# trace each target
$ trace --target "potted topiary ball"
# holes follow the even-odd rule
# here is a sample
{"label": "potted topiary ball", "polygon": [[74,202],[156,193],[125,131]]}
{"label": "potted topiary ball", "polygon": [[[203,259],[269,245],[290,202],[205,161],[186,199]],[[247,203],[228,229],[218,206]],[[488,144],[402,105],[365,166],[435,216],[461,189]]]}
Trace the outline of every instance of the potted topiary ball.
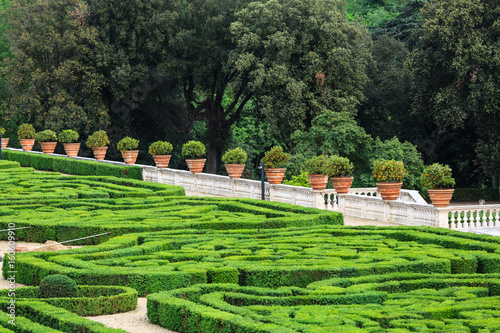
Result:
{"label": "potted topiary ball", "polygon": [[125,163],[128,164],[134,164],[136,161],[138,156],[139,150],[137,150],[137,148],[139,144],[139,140],[131,138],[132,137],[125,137],[119,141],[117,145],[117,149],[121,152]]}
{"label": "potted topiary ball", "polygon": [[53,154],[57,144],[57,135],[54,131],[50,130],[45,130],[35,134],[35,140],[40,144],[42,151],[46,154]]}
{"label": "potted topiary ball", "polygon": [[181,153],[184,157],[190,171],[195,174],[197,173],[201,173],[205,164],[206,159],[202,158],[206,153],[206,149],[204,144],[198,141],[191,140],[183,145]]}
{"label": "potted topiary ball", "polygon": [[264,162],[264,168],[269,184],[281,184],[285,174],[286,170],[285,166],[289,159],[289,154],[284,153],[282,146],[274,146],[266,153],[262,161]]}
{"label": "potted topiary ball", "polygon": [[57,140],[63,144],[67,157],[76,157],[78,154],[81,143],[75,142],[79,139],[79,135],[76,131],[69,129],[60,132]]}
{"label": "potted topiary ball", "polygon": [[374,162],[373,167],[373,176],[376,182],[379,194],[380,194],[383,200],[397,200],[401,189],[403,179],[408,173],[404,166],[402,161],[379,159]]}
{"label": "potted topiary ball", "polygon": [[329,158],[329,164],[327,170],[328,175],[331,177],[332,186],[334,187],[337,194],[344,194],[348,193],[351,186],[352,186],[353,180],[352,174],[354,167],[348,158],[337,156],[339,155],[334,155]]}
{"label": "potted topiary ball", "polygon": [[424,168],[420,178],[422,186],[427,189],[428,193],[433,205],[437,207],[448,207],[454,192],[455,179],[452,176],[452,169],[448,165],[444,165],[437,163],[431,165]]}
{"label": "potted topiary ball", "polygon": [[303,166],[303,170],[307,173],[309,182],[313,190],[321,190],[325,189],[327,184],[328,180],[327,168],[329,164],[329,160],[328,156],[324,155],[320,155],[309,159],[304,162]]}
{"label": "potted topiary ball", "polygon": [[107,148],[108,150],[109,139],[105,131],[103,130],[102,130],[94,132],[91,136],[89,136],[86,142],[86,145],[93,150],[93,153],[97,161],[98,160],[104,160],[106,154]]}
{"label": "potted topiary ball", "polygon": [[1,141],[1,147],[2,149],[7,148],[8,142],[9,142],[9,138],[5,138],[3,137],[6,131],[5,128],[4,128],[0,126],[0,135],[2,136]]}
{"label": "potted topiary ball", "polygon": [[34,128],[31,124],[24,123],[19,126],[17,134],[18,134],[18,138],[22,147],[23,151],[31,151],[35,142],[35,136],[36,132]]}
{"label": "potted topiary ball", "polygon": [[170,153],[174,149],[171,143],[164,141],[156,141],[150,145],[148,152],[152,155],[155,162],[157,168],[167,168],[171,157]]}
{"label": "potted topiary ball", "polygon": [[241,178],[243,172],[245,167],[245,163],[248,157],[245,151],[242,148],[239,147],[229,150],[223,155],[222,160],[225,164],[225,167],[227,171],[228,175],[231,179],[236,179]]}

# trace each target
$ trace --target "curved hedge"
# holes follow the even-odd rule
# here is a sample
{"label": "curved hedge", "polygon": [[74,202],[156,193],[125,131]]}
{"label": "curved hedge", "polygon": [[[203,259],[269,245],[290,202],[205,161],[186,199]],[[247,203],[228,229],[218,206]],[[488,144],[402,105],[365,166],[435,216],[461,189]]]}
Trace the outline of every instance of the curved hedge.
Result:
{"label": "curved hedge", "polygon": [[11,302],[8,300],[0,300],[0,332],[26,332],[41,333],[48,332],[52,333],[61,332],[71,333],[75,332],[98,333],[127,333],[123,330],[105,327],[103,324],[84,318],[68,311],[43,302],[29,301],[21,301],[17,300],[15,303],[15,326],[8,322],[12,319],[9,315],[7,307]]}
{"label": "curved hedge", "polygon": [[140,295],[188,286],[198,283],[237,283],[242,286],[272,287],[291,286],[305,287],[313,282],[338,277],[346,278],[394,273],[451,274],[483,274],[500,273],[500,243],[496,238],[462,233],[437,229],[403,227],[399,228],[341,227],[324,225],[305,228],[229,230],[181,230],[134,234],[117,237],[101,245],[54,253],[23,253],[16,257],[16,269],[21,283],[36,284],[47,275],[56,273],[68,275],[80,284],[125,285],[137,289]]}
{"label": "curved hedge", "polygon": [[415,331],[436,332],[497,332],[500,328],[500,274],[474,277],[467,275],[447,275],[405,274],[397,273],[383,280],[371,277],[340,279],[328,287],[310,288],[306,289],[294,287],[273,289],[267,288],[243,287],[233,284],[203,285],[148,295],[148,318],[154,323],[169,329],[185,333],[240,332],[405,332]]}
{"label": "curved hedge", "polygon": [[[81,316],[97,316],[125,312],[134,310],[137,306],[137,301],[138,295],[136,290],[128,287],[106,286],[78,286],[79,296],[70,298],[38,298],[38,293],[39,287],[28,287],[16,288],[15,292],[16,300],[35,302],[44,302],[77,314]],[[0,299],[8,299],[9,290],[0,290]]]}

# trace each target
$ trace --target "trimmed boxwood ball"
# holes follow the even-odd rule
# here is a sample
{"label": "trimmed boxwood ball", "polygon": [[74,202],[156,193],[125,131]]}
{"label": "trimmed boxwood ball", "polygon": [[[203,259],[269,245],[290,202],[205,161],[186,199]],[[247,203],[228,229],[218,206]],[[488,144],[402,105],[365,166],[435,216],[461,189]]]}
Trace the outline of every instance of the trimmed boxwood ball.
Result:
{"label": "trimmed boxwood ball", "polygon": [[70,297],[78,297],[78,288],[76,282],[68,276],[57,274],[53,275],[50,275],[46,277],[41,281],[39,289],[39,298],[47,298]]}

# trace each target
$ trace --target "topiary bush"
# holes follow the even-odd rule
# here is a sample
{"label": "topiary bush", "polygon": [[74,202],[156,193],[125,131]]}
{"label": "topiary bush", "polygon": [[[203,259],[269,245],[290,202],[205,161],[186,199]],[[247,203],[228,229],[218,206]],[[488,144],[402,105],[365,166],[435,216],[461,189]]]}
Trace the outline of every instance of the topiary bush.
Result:
{"label": "topiary bush", "polygon": [[148,152],[152,155],[168,155],[172,151],[173,147],[171,143],[170,142],[160,141],[156,141],[150,145]]}
{"label": "topiary bush", "polygon": [[131,138],[132,137],[125,137],[118,142],[117,147],[118,150],[124,152],[122,151],[127,151],[137,149],[137,148],[139,144],[139,140]]}
{"label": "topiary bush", "polygon": [[206,153],[206,149],[204,144],[202,142],[190,140],[182,146],[182,150],[181,152],[185,159],[199,159],[204,157]]}
{"label": "topiary bush", "polygon": [[31,124],[26,124],[26,123],[20,125],[17,133],[18,135],[18,139],[34,139],[35,137],[36,132],[34,128]]}
{"label": "topiary bush", "polygon": [[103,130],[102,130],[94,132],[91,136],[89,136],[86,142],[86,145],[90,148],[107,146],[110,142],[106,132]]}
{"label": "topiary bush", "polygon": [[56,275],[50,275],[44,278],[41,282],[39,288],[39,298],[49,298],[72,297],[78,297],[78,289],[77,285],[75,281],[69,277],[64,275],[54,274]]}
{"label": "topiary bush", "polygon": [[35,134],[35,138],[37,142],[53,142],[57,141],[57,135],[54,131],[50,130],[45,130]]}
{"label": "topiary bush", "polygon": [[222,161],[226,164],[244,164],[248,158],[247,154],[242,148],[238,147],[237,148],[231,149],[225,152],[225,153],[222,158]]}
{"label": "topiary bush", "polygon": [[72,143],[77,141],[79,137],[79,135],[76,131],[69,129],[60,132],[58,138],[60,143]]}
{"label": "topiary bush", "polygon": [[282,147],[280,146],[274,146],[267,152],[266,152],[264,157],[262,160],[264,163],[264,167],[267,168],[284,168],[286,164],[290,158],[289,154],[285,153],[284,152]]}

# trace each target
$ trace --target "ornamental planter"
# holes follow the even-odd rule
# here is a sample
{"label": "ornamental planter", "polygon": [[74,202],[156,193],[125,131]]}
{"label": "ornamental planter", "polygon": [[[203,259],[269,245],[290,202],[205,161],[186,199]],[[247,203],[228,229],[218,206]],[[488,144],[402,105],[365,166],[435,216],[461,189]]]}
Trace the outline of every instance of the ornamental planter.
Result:
{"label": "ornamental planter", "polygon": [[94,147],[92,148],[94,156],[96,160],[104,160],[108,147],[109,146],[106,146],[102,147]]}
{"label": "ornamental planter", "polygon": [[350,188],[351,188],[353,181],[353,177],[331,177],[332,186],[334,187],[337,194],[344,194],[348,193]]}
{"label": "ornamental planter", "polygon": [[153,158],[155,162],[157,168],[167,168],[170,160],[171,159],[171,155],[153,155]]}
{"label": "ornamental planter", "polygon": [[286,170],[286,168],[265,168],[264,171],[265,169],[266,176],[270,184],[281,184],[285,174]]}
{"label": "ornamental planter", "polygon": [[381,196],[383,200],[396,200],[398,199],[402,184],[402,182],[378,182],[380,183],[376,183],[378,190],[378,191]]}
{"label": "ornamental planter", "polygon": [[185,159],[186,162],[190,171],[194,174],[199,173],[201,173],[205,164],[206,160],[207,159]]}
{"label": "ornamental planter", "polygon": [[236,179],[241,178],[243,172],[245,167],[245,164],[225,164],[225,167],[227,171],[228,175],[231,179]]}
{"label": "ornamental planter", "polygon": [[311,186],[314,191],[323,190],[325,189],[328,181],[328,177],[327,175],[325,176],[321,174],[308,174],[308,179]]}
{"label": "ornamental planter", "polygon": [[136,161],[138,156],[139,150],[130,150],[126,151],[121,151],[123,159],[126,164],[134,164]]}
{"label": "ornamental planter", "polygon": [[454,191],[454,189],[428,189],[428,192],[433,205],[437,207],[447,207],[449,204],[453,195]]}
{"label": "ornamental planter", "polygon": [[81,143],[63,143],[64,148],[67,156],[70,157],[76,157],[78,154]]}
{"label": "ornamental planter", "polygon": [[8,142],[9,142],[9,138],[2,138],[1,141],[1,147],[2,149],[7,148]]}
{"label": "ornamental planter", "polygon": [[53,154],[55,150],[57,143],[58,142],[40,142],[41,150],[42,148],[43,153],[48,154]]}
{"label": "ornamental planter", "polygon": [[20,143],[22,147],[23,151],[31,151],[35,142],[35,139],[20,139]]}

